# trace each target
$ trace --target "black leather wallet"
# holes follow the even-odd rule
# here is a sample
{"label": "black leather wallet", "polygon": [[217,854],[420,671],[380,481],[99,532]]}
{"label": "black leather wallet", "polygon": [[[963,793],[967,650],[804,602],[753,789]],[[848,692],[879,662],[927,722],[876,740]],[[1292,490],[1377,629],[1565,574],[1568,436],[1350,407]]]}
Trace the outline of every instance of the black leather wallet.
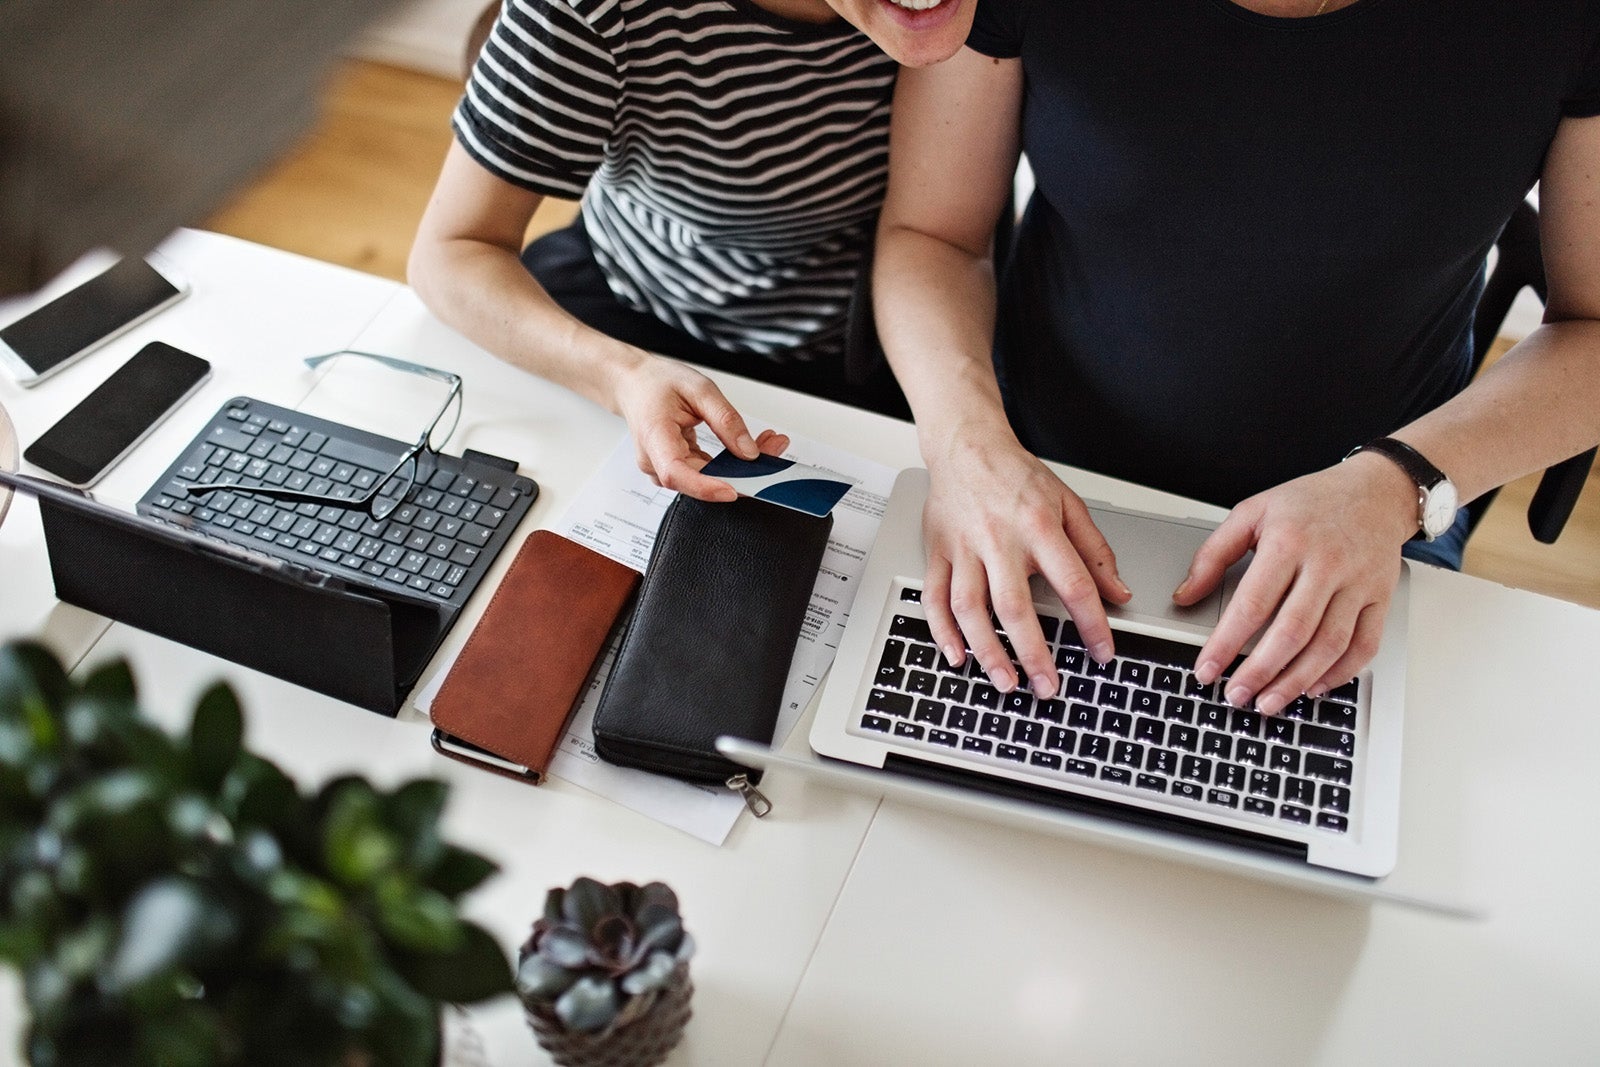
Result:
{"label": "black leather wallet", "polygon": [[713,745],[719,735],[732,735],[766,743],[772,740],[790,665],[831,528],[832,517],[816,517],[742,496],[732,503],[708,503],[681,496],[667,509],[640,589],[636,609],[621,642],[594,718],[595,750],[607,761],[692,781],[720,784],[735,774],[757,775],[720,755]]}

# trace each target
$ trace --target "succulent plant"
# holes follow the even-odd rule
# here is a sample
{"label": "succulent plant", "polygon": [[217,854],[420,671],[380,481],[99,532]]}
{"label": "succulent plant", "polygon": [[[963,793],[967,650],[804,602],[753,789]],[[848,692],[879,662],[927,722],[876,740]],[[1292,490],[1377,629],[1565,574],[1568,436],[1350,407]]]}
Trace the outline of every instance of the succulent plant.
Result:
{"label": "succulent plant", "polygon": [[100,667],[78,683],[39,645],[0,647],[0,960],[20,971],[29,1021],[25,1052],[35,1067],[85,1063],[204,1067],[239,1064],[429,1064],[439,1059],[441,1004],[470,1003],[511,989],[511,967],[490,934],[459,917],[456,900],[495,871],[492,862],[442,841],[437,829],[447,787],[420,779],[383,792],[358,777],[338,778],[308,796],[274,764],[246,750],[242,713],[231,691],[218,685],[201,697],[188,732],[171,736],[139,715],[132,676],[123,662]]}
{"label": "succulent plant", "polygon": [[521,951],[515,986],[526,1005],[547,1007],[569,1031],[591,1033],[626,1025],[648,1012],[657,995],[681,974],[694,950],[693,939],[683,928],[676,894],[660,881],[641,886],[626,882],[609,885],[583,876],[566,889],[554,888],[547,894],[543,913]]}

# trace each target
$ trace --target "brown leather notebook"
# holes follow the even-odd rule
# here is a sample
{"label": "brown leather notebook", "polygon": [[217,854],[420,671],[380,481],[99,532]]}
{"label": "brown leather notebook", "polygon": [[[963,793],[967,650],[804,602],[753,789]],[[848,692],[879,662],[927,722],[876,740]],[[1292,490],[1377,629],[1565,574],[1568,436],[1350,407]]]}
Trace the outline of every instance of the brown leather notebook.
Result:
{"label": "brown leather notebook", "polygon": [[434,747],[445,755],[536,785],[542,779],[565,724],[588,683],[611,632],[640,582],[638,572],[551,531],[537,529],[525,540],[431,705]]}

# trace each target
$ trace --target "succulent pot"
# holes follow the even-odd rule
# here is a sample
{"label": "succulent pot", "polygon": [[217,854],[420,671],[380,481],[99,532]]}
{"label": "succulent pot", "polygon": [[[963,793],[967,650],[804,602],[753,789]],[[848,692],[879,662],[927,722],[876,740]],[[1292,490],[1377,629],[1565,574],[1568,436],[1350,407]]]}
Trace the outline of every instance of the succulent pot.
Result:
{"label": "succulent pot", "polygon": [[690,1002],[693,989],[687,961],[680,961],[664,986],[630,997],[612,1022],[601,1030],[586,1033],[568,1028],[557,1016],[551,1001],[523,997],[525,1013],[539,1043],[561,1067],[645,1067],[662,1063],[679,1041],[691,1014]]}

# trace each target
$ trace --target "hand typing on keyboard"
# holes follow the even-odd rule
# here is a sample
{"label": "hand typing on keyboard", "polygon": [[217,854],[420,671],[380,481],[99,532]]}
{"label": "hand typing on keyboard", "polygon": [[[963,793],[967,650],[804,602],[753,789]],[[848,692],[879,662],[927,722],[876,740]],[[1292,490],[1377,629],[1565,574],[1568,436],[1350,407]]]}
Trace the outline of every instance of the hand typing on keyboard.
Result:
{"label": "hand typing on keyboard", "polygon": [[[1394,465],[1360,456],[1333,468],[1289,482],[1244,501],[1203,545],[1173,599],[1182,606],[1197,603],[1216,588],[1228,566],[1253,549],[1255,557],[1197,662],[1196,676],[1213,683],[1255,634],[1262,634],[1255,648],[1231,676],[1224,695],[1230,703],[1275,715],[1304,692],[1318,696],[1351,679],[1374,655],[1400,569],[1399,547],[1415,531],[1416,491]],[[923,519],[928,562],[922,601],[934,640],[947,656],[959,662],[963,638],[999,692],[1016,687],[1017,675],[988,615],[991,605],[1038,697],[1055,695],[1055,669],[1033,611],[1028,578],[1041,574],[1065,603],[1094,659],[1109,660],[1115,648],[1101,599],[1123,604],[1130,596],[1117,575],[1114,552],[1092,522],[1081,500],[1003,428],[941,436],[949,445],[928,457],[931,487]]]}
{"label": "hand typing on keyboard", "polygon": [[1030,574],[1042,574],[1066,606],[1093,657],[1103,663],[1113,657],[1113,640],[1101,598],[1124,604],[1132,595],[1118,575],[1114,553],[1092,521],[1081,499],[1002,427],[1002,444],[980,447],[980,434],[954,434],[941,454],[929,458],[931,486],[923,521],[927,556],[923,603],[933,638],[949,660],[960,664],[968,647],[999,691],[1008,692],[1018,684],[1015,669],[990,620],[991,604],[1035,693],[1042,698],[1054,697],[1057,686],[1056,664],[1036,618],[1028,581]]}
{"label": "hand typing on keyboard", "polygon": [[1416,530],[1416,488],[1399,468],[1380,457],[1362,455],[1243,500],[1201,548],[1174,598],[1180,604],[1193,604],[1214,590],[1226,568],[1252,548],[1256,554],[1219,624],[1197,657],[1196,676],[1211,683],[1254,634],[1263,630],[1260,640],[1230,681],[1225,697],[1237,707],[1251,703],[1264,713],[1275,714],[1303,693],[1319,696],[1349,680],[1374,657],[1400,571],[1400,547]]}

